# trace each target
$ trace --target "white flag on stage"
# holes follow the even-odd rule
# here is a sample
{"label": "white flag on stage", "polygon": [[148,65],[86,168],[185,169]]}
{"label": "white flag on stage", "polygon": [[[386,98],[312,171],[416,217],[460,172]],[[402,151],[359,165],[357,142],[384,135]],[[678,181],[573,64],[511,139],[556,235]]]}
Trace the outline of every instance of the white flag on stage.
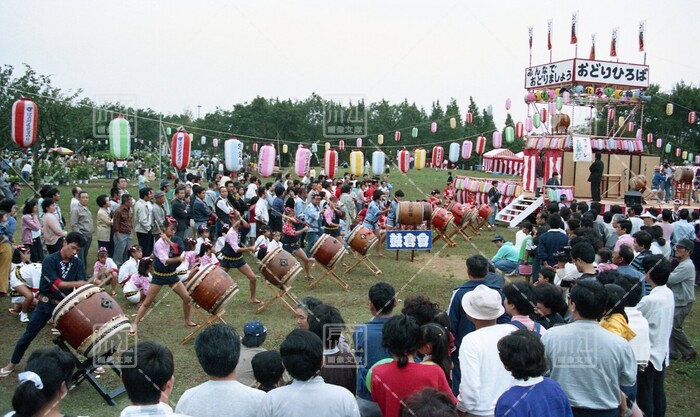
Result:
{"label": "white flag on stage", "polygon": [[589,137],[573,137],[573,158],[574,162],[592,162],[592,154],[591,141]]}

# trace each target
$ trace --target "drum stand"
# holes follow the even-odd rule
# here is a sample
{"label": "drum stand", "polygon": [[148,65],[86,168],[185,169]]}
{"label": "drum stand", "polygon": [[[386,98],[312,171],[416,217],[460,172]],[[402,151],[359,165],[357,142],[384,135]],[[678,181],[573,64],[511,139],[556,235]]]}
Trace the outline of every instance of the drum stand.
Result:
{"label": "drum stand", "polygon": [[353,256],[357,261],[351,266],[346,269],[344,273],[348,273],[356,267],[361,264],[367,268],[370,272],[376,276],[381,275],[382,271],[369,259],[369,250],[367,255],[361,255],[357,252],[353,250],[352,252]]}
{"label": "drum stand", "polygon": [[[298,301],[294,295],[289,292],[291,290],[291,286],[282,285],[282,288],[274,287],[269,281],[265,280],[264,282],[269,290],[273,293],[274,297],[268,300],[263,302],[261,306],[256,310],[256,314],[260,313],[279,299],[294,315],[295,311],[295,307]],[[287,296],[288,300],[284,298]]]}
{"label": "drum stand", "polygon": [[349,285],[342,280],[335,272],[336,267],[329,268],[317,262],[317,266],[318,266],[324,270],[324,273],[320,277],[315,279],[310,285],[310,288],[313,289],[323,280],[327,277],[331,277],[345,292],[349,291]]}
{"label": "drum stand", "polygon": [[52,341],[61,349],[70,354],[73,359],[76,369],[71,378],[71,386],[79,386],[83,381],[87,380],[106,402],[111,406],[116,406],[114,399],[125,391],[123,384],[109,392],[102,386],[97,378],[92,372],[99,367],[107,367],[113,370],[119,379],[121,375],[119,367],[115,365],[114,361],[111,354],[105,355],[98,357],[93,357],[81,360],[75,352],[67,345],[65,340],[60,335]]}
{"label": "drum stand", "polygon": [[456,235],[462,236],[466,241],[471,241],[471,236],[469,236],[465,230],[471,224],[468,221],[459,226],[455,225],[454,231],[449,235],[451,239],[452,238]]}
{"label": "drum stand", "polygon": [[456,243],[448,236],[447,232],[443,231],[439,229],[433,229],[436,234],[433,238],[433,244],[434,246],[435,242],[441,239],[444,239],[446,243],[447,243],[449,247],[455,247]]}
{"label": "drum stand", "polygon": [[207,317],[201,310],[200,306],[193,302],[194,306],[194,310],[200,317],[204,323],[194,328],[193,332],[184,338],[181,342],[182,345],[186,343],[207,327],[219,322],[223,324],[227,324],[222,317],[226,310],[221,310],[216,314],[210,315],[207,319]]}

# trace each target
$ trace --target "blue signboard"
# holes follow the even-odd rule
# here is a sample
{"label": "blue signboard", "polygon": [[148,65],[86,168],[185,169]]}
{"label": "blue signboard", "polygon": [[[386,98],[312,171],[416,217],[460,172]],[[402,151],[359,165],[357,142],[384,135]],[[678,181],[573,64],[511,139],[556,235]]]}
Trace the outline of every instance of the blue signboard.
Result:
{"label": "blue signboard", "polygon": [[386,242],[386,246],[387,250],[428,250],[432,249],[432,230],[392,230],[387,231]]}

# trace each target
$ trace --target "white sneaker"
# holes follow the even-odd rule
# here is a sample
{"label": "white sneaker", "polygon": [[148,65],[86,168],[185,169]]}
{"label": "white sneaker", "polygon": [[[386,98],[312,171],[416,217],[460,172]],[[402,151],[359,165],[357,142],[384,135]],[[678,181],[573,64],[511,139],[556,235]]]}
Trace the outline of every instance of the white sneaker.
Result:
{"label": "white sneaker", "polygon": [[28,323],[30,320],[27,313],[23,312],[20,312],[19,317],[20,318],[20,322],[24,323]]}

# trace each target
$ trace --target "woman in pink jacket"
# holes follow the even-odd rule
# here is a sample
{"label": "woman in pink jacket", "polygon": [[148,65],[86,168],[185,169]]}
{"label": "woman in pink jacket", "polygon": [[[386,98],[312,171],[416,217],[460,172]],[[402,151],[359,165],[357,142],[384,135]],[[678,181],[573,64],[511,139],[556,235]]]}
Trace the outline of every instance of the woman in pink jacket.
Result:
{"label": "woman in pink jacket", "polygon": [[31,261],[36,263],[40,263],[44,260],[44,255],[41,238],[41,224],[38,217],[38,203],[36,199],[28,200],[23,208],[22,225],[22,244],[26,247],[30,249]]}

